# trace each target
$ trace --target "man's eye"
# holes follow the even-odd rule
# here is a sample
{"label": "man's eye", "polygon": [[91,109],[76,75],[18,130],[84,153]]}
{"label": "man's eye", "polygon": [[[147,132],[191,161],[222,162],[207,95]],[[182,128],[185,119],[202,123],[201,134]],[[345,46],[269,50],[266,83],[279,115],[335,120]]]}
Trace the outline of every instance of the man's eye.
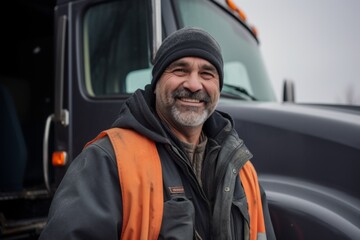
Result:
{"label": "man's eye", "polygon": [[186,73],[186,70],[182,68],[176,68],[178,69],[174,69],[173,72],[174,73],[178,75],[182,75]]}
{"label": "man's eye", "polygon": [[210,72],[202,72],[201,75],[206,79],[210,79],[214,77],[214,74]]}

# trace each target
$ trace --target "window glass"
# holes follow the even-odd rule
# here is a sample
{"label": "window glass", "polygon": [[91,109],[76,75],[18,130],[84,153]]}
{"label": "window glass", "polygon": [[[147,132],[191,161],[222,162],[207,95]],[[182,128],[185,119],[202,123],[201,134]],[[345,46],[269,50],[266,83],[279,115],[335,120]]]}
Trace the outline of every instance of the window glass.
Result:
{"label": "window glass", "polygon": [[[210,1],[200,0],[173,0],[175,7],[178,11],[178,20],[181,26],[197,26],[206,30],[216,38],[221,46],[225,64],[224,69],[224,83],[244,89],[258,100],[267,101],[275,101],[275,96],[263,63],[262,57],[256,41],[246,29],[234,18]],[[234,92],[235,88],[224,87],[223,91],[230,91]],[[244,94],[239,91],[239,95]]]}
{"label": "window glass", "polygon": [[[150,56],[147,18],[147,6],[143,1],[135,0],[129,1],[117,1],[93,6],[87,10],[84,20],[83,38],[84,48],[85,84],[87,91],[90,96],[98,96],[113,95],[134,92],[134,83],[129,81],[137,81],[133,76],[126,81],[127,76],[130,72],[150,68]],[[139,79],[142,80],[140,87],[146,84],[144,79]],[[145,79],[150,82],[151,78]]]}

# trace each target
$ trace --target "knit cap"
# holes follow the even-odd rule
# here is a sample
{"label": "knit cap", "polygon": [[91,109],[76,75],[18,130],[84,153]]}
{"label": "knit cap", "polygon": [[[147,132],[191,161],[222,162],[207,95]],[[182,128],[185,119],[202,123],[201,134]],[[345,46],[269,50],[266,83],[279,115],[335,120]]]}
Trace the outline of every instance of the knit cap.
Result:
{"label": "knit cap", "polygon": [[165,70],[171,63],[178,59],[185,57],[198,57],[206,60],[215,66],[219,75],[220,91],[221,91],[223,84],[223,62],[220,45],[218,43],[209,33],[199,28],[191,27],[185,27],[173,33],[166,38],[164,40],[156,54],[152,71],[152,80],[151,85],[154,90],[157,82]]}

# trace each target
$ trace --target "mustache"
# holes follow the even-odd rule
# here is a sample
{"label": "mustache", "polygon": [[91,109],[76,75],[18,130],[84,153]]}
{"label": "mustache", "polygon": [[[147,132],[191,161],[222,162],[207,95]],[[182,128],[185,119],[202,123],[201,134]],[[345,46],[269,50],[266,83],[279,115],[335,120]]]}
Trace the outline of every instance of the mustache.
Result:
{"label": "mustache", "polygon": [[210,102],[211,98],[210,97],[206,92],[202,91],[192,92],[186,89],[182,88],[178,89],[172,93],[172,97],[175,98],[186,98],[195,99],[206,103]]}

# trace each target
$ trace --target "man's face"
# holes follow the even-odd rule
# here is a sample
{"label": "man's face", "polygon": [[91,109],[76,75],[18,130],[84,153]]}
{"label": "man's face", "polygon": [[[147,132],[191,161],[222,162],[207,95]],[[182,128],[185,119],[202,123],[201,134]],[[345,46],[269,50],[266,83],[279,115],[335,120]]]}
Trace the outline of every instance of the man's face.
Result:
{"label": "man's face", "polygon": [[200,58],[190,57],[186,57],[175,61],[167,67],[157,83],[155,90],[156,98],[156,110],[160,118],[172,127],[179,129],[190,127],[201,127],[208,117],[212,114],[215,109],[219,99],[220,93],[219,75],[215,67],[206,60]]}

